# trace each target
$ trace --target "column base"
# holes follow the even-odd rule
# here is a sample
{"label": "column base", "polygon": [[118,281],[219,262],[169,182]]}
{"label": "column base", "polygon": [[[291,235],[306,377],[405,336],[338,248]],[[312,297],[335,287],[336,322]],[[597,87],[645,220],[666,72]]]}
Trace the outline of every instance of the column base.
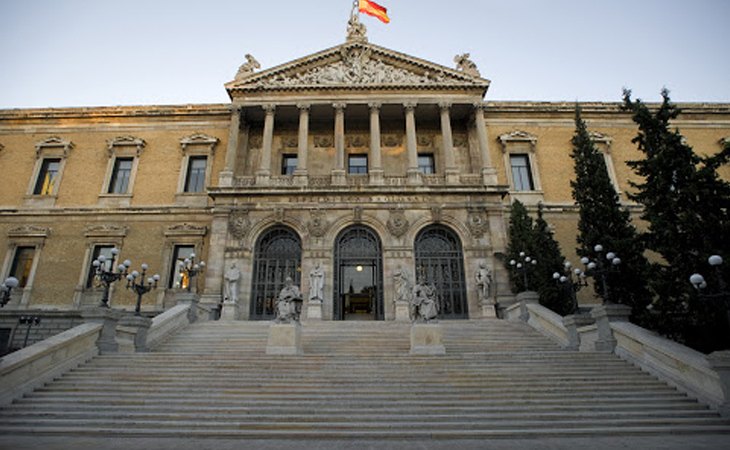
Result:
{"label": "column base", "polygon": [[300,323],[282,324],[271,323],[269,330],[268,339],[266,349],[266,355],[302,355],[303,351],[301,337],[301,327]]}
{"label": "column base", "polygon": [[385,184],[384,175],[384,171],[381,169],[374,169],[369,172],[369,184],[372,185],[383,185]]}
{"label": "column base", "polygon": [[489,186],[496,186],[498,183],[497,174],[495,168],[491,167],[486,167],[481,169],[482,180],[484,185]]}
{"label": "column base", "polygon": [[345,186],[347,183],[346,174],[345,170],[341,169],[331,170],[331,184],[335,186]]}

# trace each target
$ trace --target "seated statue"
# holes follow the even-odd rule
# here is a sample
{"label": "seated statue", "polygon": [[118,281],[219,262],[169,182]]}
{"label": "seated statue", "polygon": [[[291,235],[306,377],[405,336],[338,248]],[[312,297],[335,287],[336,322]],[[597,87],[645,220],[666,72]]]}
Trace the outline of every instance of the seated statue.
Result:
{"label": "seated statue", "polygon": [[284,323],[299,322],[303,300],[299,288],[293,284],[293,280],[290,276],[285,279],[285,285],[280,292],[276,302],[276,315],[275,322],[280,323]]}
{"label": "seated statue", "polygon": [[436,319],[438,312],[438,308],[437,295],[434,286],[426,284],[424,278],[420,276],[418,282],[413,288],[413,293],[409,310],[410,316],[412,322],[423,322],[427,323]]}

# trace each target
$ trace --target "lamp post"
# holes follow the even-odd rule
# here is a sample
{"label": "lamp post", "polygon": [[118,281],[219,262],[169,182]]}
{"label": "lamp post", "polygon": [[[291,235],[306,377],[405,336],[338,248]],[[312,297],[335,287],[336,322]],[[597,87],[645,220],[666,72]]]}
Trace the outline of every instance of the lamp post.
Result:
{"label": "lamp post", "polygon": [[587,275],[584,271],[578,268],[573,269],[571,261],[564,261],[564,273],[554,272],[552,276],[557,285],[565,289],[570,296],[573,313],[577,312],[578,310],[577,292],[584,287],[588,286],[586,279]]}
{"label": "lamp post", "polygon": [[587,257],[581,258],[581,262],[586,266],[585,272],[587,276],[591,276],[596,280],[600,280],[603,294],[603,303],[614,303],[611,298],[611,291],[609,290],[608,277],[609,274],[618,272],[618,267],[622,262],[615,252],[610,251],[605,253],[602,244],[598,244],[593,247],[597,257],[593,260]]}
{"label": "lamp post", "polygon": [[[157,274],[146,279],[147,283],[145,285],[145,277],[148,266],[145,262],[141,266],[142,272],[133,271],[126,276],[127,282],[127,289],[130,289],[137,294],[137,298],[135,310],[135,316],[141,316],[141,306],[142,296],[154,289],[156,289],[160,276]],[[139,277],[139,282],[136,281]]]}
{"label": "lamp post", "polygon": [[522,274],[524,285],[524,290],[527,291],[529,290],[528,276],[528,270],[532,267],[537,266],[537,260],[529,256],[527,256],[525,252],[519,252],[519,260],[514,259],[510,260],[510,266],[517,272]]}
{"label": "lamp post", "polygon": [[104,255],[100,255],[92,264],[96,271],[95,275],[104,288],[100,306],[108,308],[110,285],[128,274],[128,269],[131,265],[131,261],[127,260],[120,264],[116,267],[116,273],[114,264],[119,252],[118,248],[112,248],[111,251],[112,256],[107,270],[105,266],[106,258]]}
{"label": "lamp post", "polygon": [[0,285],[0,289],[2,292],[2,296],[0,299],[0,308],[4,307],[10,300],[11,294],[12,289],[18,286],[19,282],[17,278],[11,276],[6,279],[3,284]]}
{"label": "lamp post", "polygon": [[727,314],[728,325],[730,325],[730,293],[727,289],[727,286],[723,276],[721,267],[723,263],[723,258],[718,255],[713,255],[708,258],[709,265],[713,267],[715,272],[715,277],[717,281],[711,292],[706,291],[708,284],[702,274],[696,273],[692,274],[689,279],[691,283],[697,291],[700,298],[704,300],[717,301],[722,302]]}
{"label": "lamp post", "polygon": [[27,345],[28,340],[31,327],[35,325],[39,325],[41,322],[41,318],[37,316],[20,316],[18,323],[21,325],[27,325],[23,346],[24,349]]}
{"label": "lamp post", "polygon": [[179,270],[185,274],[188,280],[187,289],[188,292],[191,292],[193,278],[203,272],[205,268],[205,261],[200,261],[199,263],[195,263],[195,253],[192,253],[189,258],[187,258],[183,261],[178,261]]}

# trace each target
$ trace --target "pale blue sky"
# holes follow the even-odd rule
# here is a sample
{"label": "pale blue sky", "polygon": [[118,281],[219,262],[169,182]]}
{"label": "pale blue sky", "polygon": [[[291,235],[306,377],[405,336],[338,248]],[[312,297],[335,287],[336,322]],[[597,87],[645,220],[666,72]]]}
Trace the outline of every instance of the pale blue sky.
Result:
{"label": "pale blue sky", "polygon": [[[206,1],[170,0],[0,0],[0,108],[207,103],[221,103],[229,101],[222,84],[231,80],[248,52],[268,68],[344,42],[346,23],[351,6],[351,0]],[[513,100],[620,101],[622,86],[630,87],[637,96],[649,101],[657,100],[662,86],[670,89],[674,101],[730,102],[730,38],[728,34],[730,0],[452,0],[380,0],[389,11],[391,22],[388,26],[370,17],[362,16],[373,43],[451,67],[455,53],[470,52],[483,76],[492,81],[487,100]]]}

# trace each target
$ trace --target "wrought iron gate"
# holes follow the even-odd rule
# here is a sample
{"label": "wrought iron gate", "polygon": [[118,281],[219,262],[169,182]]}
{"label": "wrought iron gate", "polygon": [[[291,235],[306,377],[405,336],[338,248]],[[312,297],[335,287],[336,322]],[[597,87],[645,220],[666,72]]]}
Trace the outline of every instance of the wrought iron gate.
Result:
{"label": "wrought iron gate", "polygon": [[439,306],[439,318],[446,319],[463,319],[468,318],[468,306],[465,288],[462,247],[459,238],[451,229],[438,225],[432,225],[423,229],[417,236],[415,240],[416,277],[424,276],[427,283],[434,285],[438,294]]}
{"label": "wrought iron gate", "polygon": [[250,316],[251,320],[269,320],[275,317],[275,301],[282,287],[287,276],[293,279],[295,285],[299,286],[301,277],[301,241],[297,234],[289,228],[281,226],[277,226],[268,230],[259,237],[255,247]]}
{"label": "wrought iron gate", "polygon": [[365,226],[352,226],[342,231],[338,236],[335,243],[334,256],[335,269],[334,273],[333,300],[334,305],[333,316],[335,320],[344,320],[345,316],[343,294],[347,288],[343,285],[346,281],[343,277],[343,272],[345,268],[359,265],[373,268],[373,286],[372,286],[374,301],[372,314],[375,320],[383,320],[384,316],[383,305],[382,256],[380,239],[375,232]]}

